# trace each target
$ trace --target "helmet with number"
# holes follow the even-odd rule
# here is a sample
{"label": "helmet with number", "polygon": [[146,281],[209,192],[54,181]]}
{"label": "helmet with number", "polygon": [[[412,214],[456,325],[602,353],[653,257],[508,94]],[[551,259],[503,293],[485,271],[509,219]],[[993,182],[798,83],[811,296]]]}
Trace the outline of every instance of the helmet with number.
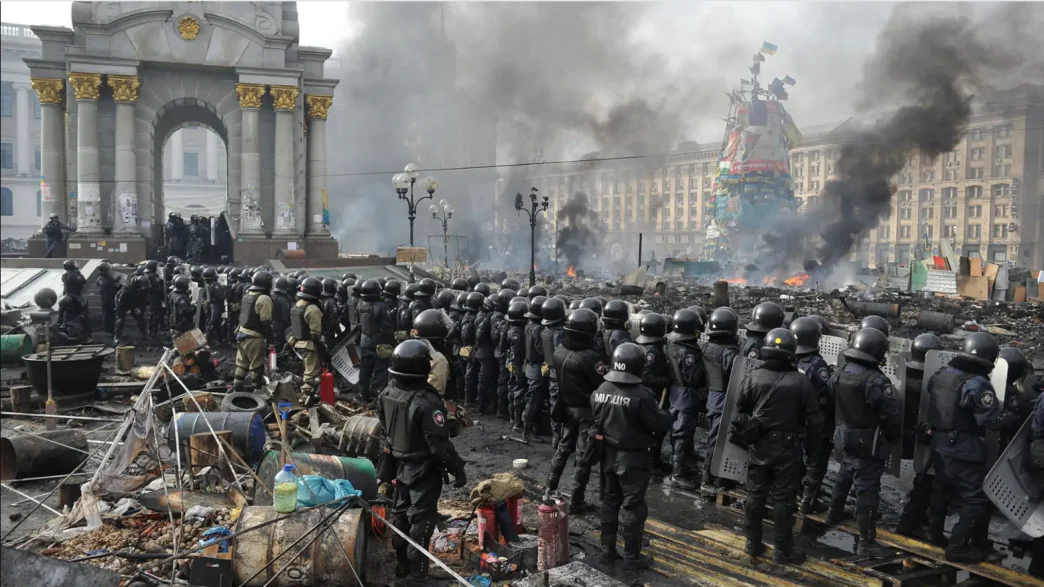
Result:
{"label": "helmet with number", "polygon": [[802,317],[794,320],[788,328],[793,333],[796,340],[797,347],[795,352],[798,354],[806,354],[813,353],[818,351],[819,341],[822,334],[821,326],[819,322],[810,317]]}
{"label": "helmet with number", "polygon": [[884,364],[888,348],[888,338],[883,332],[875,328],[865,328],[856,332],[853,338],[852,346],[841,353],[845,358],[873,364]]}
{"label": "helmet with number", "polygon": [[320,279],[315,277],[306,277],[301,283],[300,290],[297,295],[298,298],[316,302],[322,295],[322,283]]}
{"label": "helmet with number", "polygon": [[701,332],[705,329],[706,325],[709,320],[709,316],[706,310],[702,306],[694,305],[687,308],[691,310],[697,314],[701,321],[701,325],[700,330]]}
{"label": "helmet with number", "polygon": [[460,291],[464,292],[468,290],[468,283],[466,279],[460,278],[456,278],[452,280],[450,287],[451,290]]}
{"label": "helmet with number", "polygon": [[762,302],[753,308],[751,315],[751,321],[745,326],[746,330],[756,333],[764,334],[772,330],[783,326],[785,315],[784,309],[780,305],[773,302]]}
{"label": "helmet with number", "polygon": [[[583,336],[594,336],[598,330],[598,316],[592,311],[585,309],[578,309],[571,313],[566,323],[565,330],[571,333]],[[543,310],[546,310],[546,302]]]}
{"label": "helmet with number", "polygon": [[512,278],[507,278],[502,281],[501,286],[502,289],[507,289],[516,291],[519,289],[520,285],[518,281]]}
{"label": "helmet with number", "polygon": [[166,264],[169,265],[176,265],[180,262],[176,256],[169,256],[166,260]]}
{"label": "helmet with number", "polygon": [[666,321],[663,315],[655,313],[643,314],[639,323],[639,335],[636,339],[637,343],[642,344],[656,342],[662,340],[666,333]]}
{"label": "helmet with number", "polygon": [[69,271],[78,269],[78,266],[75,260],[69,259],[69,260],[64,261],[62,266],[65,270]]}
{"label": "helmet with number", "polygon": [[475,284],[471,291],[480,293],[484,296],[489,296],[491,290],[489,284],[482,282],[478,282],[480,283]]}
{"label": "helmet with number", "polygon": [[629,317],[629,308],[626,302],[614,299],[609,301],[604,307],[602,313],[603,322],[611,323],[613,326],[621,325],[627,321]]}
{"label": "helmet with number", "polygon": [[382,290],[382,294],[386,297],[397,297],[401,295],[402,291],[402,283],[392,278],[384,283]]}
{"label": "helmet with number", "polygon": [[157,271],[158,266],[158,262],[155,260],[147,260],[145,268],[146,272],[153,273]]}
{"label": "helmet with number", "polygon": [[881,316],[871,315],[863,318],[860,324],[860,329],[869,328],[875,328],[883,332],[886,336],[889,335],[890,326],[887,320]]}
{"label": "helmet with number", "polygon": [[595,312],[597,315],[602,316],[603,309],[603,305],[601,301],[596,298],[590,297],[582,300],[579,307],[589,309]]}
{"label": "helmet with number", "polygon": [[708,319],[707,333],[711,339],[724,338],[735,336],[738,330],[738,316],[731,308],[722,306],[712,311]]}
{"label": "helmet with number", "polygon": [[1020,380],[1026,373],[1028,369],[1028,362],[1024,353],[1019,349],[1012,347],[1002,347],[999,352],[999,357],[1005,360],[1008,366],[1007,377],[1007,383],[1012,384]]}
{"label": "helmet with number", "polygon": [[527,287],[523,287],[518,289],[517,294],[519,296],[527,298],[527,303],[531,297],[527,294],[529,293],[529,288]]}
{"label": "helmet with number", "polygon": [[418,289],[415,294],[415,299],[430,299],[435,295],[437,287],[436,282],[430,278],[425,278],[420,281]]}
{"label": "helmet with number", "polygon": [[341,280],[343,281],[349,279],[357,279],[357,275],[353,273],[349,272],[345,272],[347,273],[342,274]]}
{"label": "helmet with number", "polygon": [[474,291],[467,294],[466,301],[466,310],[469,312],[478,312],[482,307],[485,297],[484,295],[479,292],[474,292]]}
{"label": "helmet with number", "polygon": [[427,379],[431,369],[428,343],[417,340],[406,340],[399,344],[394,350],[390,359],[388,373],[396,378],[411,379]]}
{"label": "helmet with number", "polygon": [[523,301],[514,301],[510,303],[507,312],[507,322],[511,324],[520,325],[525,323],[526,317],[526,313],[528,309],[528,304]]}
{"label": "helmet with number", "polygon": [[469,295],[469,292],[461,292],[457,294],[453,303],[449,308],[460,311],[465,311],[466,307],[467,296]]}
{"label": "helmet with number", "polygon": [[59,309],[68,312],[77,310],[77,299],[70,295],[64,295],[59,301]]}
{"label": "helmet with number", "polygon": [[642,374],[647,360],[645,349],[637,344],[626,342],[621,344],[613,351],[610,370],[604,377],[605,380],[614,383],[628,385],[642,384]]}
{"label": "helmet with number", "polygon": [[547,299],[545,296],[537,296],[530,299],[526,318],[533,320],[542,320],[542,309],[543,305]]}
{"label": "helmet with number", "polygon": [[103,275],[109,274],[111,270],[111,265],[107,262],[101,262],[98,267],[98,272]]}
{"label": "helmet with number", "polygon": [[547,297],[548,293],[547,289],[541,285],[535,285],[530,287],[527,294],[531,301],[538,296],[542,296]]}
{"label": "helmet with number", "polygon": [[497,300],[498,310],[505,313],[509,307],[511,300],[517,296],[516,292],[512,289],[507,288],[499,290]]}
{"label": "helmet with number", "polygon": [[797,351],[797,338],[791,331],[785,328],[774,328],[767,333],[765,337],[764,344],[760,349],[760,358],[767,359],[793,360]]}
{"label": "helmet with number", "polygon": [[566,307],[564,302],[560,298],[553,297],[548,299],[543,303],[541,311],[542,325],[549,326],[558,325],[564,321],[566,312]]}
{"label": "helmet with number", "polygon": [[173,287],[176,291],[185,292],[189,291],[190,279],[186,276],[180,275],[173,279]]}
{"label": "helmet with number", "polygon": [[218,274],[216,270],[211,267],[207,267],[203,272],[203,278],[205,281],[212,282],[218,280]]}
{"label": "helmet with number", "polygon": [[291,291],[290,286],[290,282],[288,278],[282,276],[276,279],[275,284],[272,291],[285,294]]}
{"label": "helmet with number", "polygon": [[497,306],[497,301],[499,296],[497,292],[493,292],[483,300],[483,309],[487,311],[487,312],[491,312],[495,310]]}
{"label": "helmet with number", "polygon": [[962,347],[962,351],[965,355],[976,358],[983,365],[989,364],[991,366],[995,363],[1000,351],[999,345],[994,337],[988,333],[980,332],[974,332],[967,336],[964,340]]}
{"label": "helmet with number", "polygon": [[427,309],[418,314],[414,320],[412,334],[414,338],[421,338],[430,340],[436,342],[441,342],[449,332],[443,318],[443,312],[433,309]]}
{"label": "helmet with number", "polygon": [[569,304],[568,308],[570,311],[578,309],[581,307],[581,300],[577,298],[578,299],[573,299]]}
{"label": "helmet with number", "polygon": [[410,283],[406,285],[398,299],[404,301],[413,301],[416,299],[416,295],[420,288],[420,285],[417,283]]}
{"label": "helmet with number", "polygon": [[910,359],[906,361],[906,367],[923,371],[927,353],[930,350],[942,350],[944,347],[942,340],[936,335],[931,333],[923,333],[914,338],[911,345],[911,355]]}
{"label": "helmet with number", "polygon": [[263,291],[267,292],[271,289],[273,281],[271,273],[267,271],[259,271],[254,273],[252,278],[250,290],[255,291]]}
{"label": "helmet with number", "polygon": [[379,299],[382,293],[380,284],[376,280],[368,279],[362,285],[360,291],[361,299],[369,301],[375,301]]}
{"label": "helmet with number", "polygon": [[322,295],[329,297],[336,295],[337,285],[337,281],[332,278],[323,278],[322,281],[322,289],[323,287]]}
{"label": "helmet with number", "polygon": [[449,289],[441,289],[436,297],[436,300],[442,308],[449,309],[457,309],[453,307],[457,296],[453,290]]}
{"label": "helmet with number", "polygon": [[699,337],[700,323],[699,316],[691,310],[687,309],[683,309],[676,311],[672,318],[672,332],[666,336],[670,341],[685,341],[694,340]]}

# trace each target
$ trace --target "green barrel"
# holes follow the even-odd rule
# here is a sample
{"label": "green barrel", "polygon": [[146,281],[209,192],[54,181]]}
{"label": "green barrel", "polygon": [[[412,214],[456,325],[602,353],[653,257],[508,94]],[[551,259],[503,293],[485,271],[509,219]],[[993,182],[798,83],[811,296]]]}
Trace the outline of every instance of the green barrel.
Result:
{"label": "green barrel", "polygon": [[[370,500],[377,496],[376,472],[372,463],[368,459],[294,452],[292,457],[297,466],[298,475],[317,475],[331,480],[342,479],[348,480],[354,488],[361,491],[363,499]],[[257,470],[258,477],[263,481],[268,491],[255,486],[254,505],[272,505],[272,490],[275,476],[282,468],[279,451],[268,451],[263,456]]]}
{"label": "green barrel", "polygon": [[8,334],[0,336],[0,361],[4,364],[16,364],[21,362],[21,356],[33,353],[33,344],[31,338],[24,332],[19,334]]}

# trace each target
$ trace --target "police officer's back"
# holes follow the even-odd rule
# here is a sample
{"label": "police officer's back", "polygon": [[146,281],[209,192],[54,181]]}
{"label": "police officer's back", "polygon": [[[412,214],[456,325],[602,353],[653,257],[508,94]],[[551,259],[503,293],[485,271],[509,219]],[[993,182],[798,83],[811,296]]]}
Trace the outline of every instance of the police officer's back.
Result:
{"label": "police officer's back", "polygon": [[102,262],[98,267],[98,278],[97,283],[101,300],[102,311],[103,315],[103,330],[108,334],[112,334],[115,327],[115,302],[117,293],[120,289],[120,285],[112,271],[110,264],[106,262]]}
{"label": "police officer's back", "polygon": [[286,330],[290,325],[290,310],[293,303],[290,296],[292,292],[289,281],[286,277],[280,276],[276,281],[271,293],[271,297],[273,301],[273,332],[275,339],[275,345],[278,353],[283,353],[286,340]]}
{"label": "police officer's back", "polygon": [[824,416],[824,424],[820,437],[811,441],[819,449],[817,455],[805,454],[806,475],[803,481],[804,489],[800,509],[801,514],[811,513],[829,463],[829,452],[826,448],[830,443],[833,434],[834,412],[834,402],[829,383],[831,369],[819,352],[819,343],[823,333],[821,322],[814,317],[801,317],[794,320],[789,327],[796,340],[796,358],[798,370],[809,379],[816,391],[817,400]]}
{"label": "police officer's back", "polygon": [[175,338],[192,329],[195,312],[195,308],[191,301],[189,294],[190,279],[182,275],[174,279],[174,290],[169,297],[169,318],[172,334]]}
{"label": "police officer's back", "polygon": [[712,474],[713,455],[717,442],[726,395],[734,362],[739,354],[737,341],[738,317],[729,307],[719,307],[714,310],[708,318],[707,332],[708,340],[702,350],[702,362],[707,384],[707,398],[706,405],[709,427],[707,439],[707,451],[704,456],[701,484],[701,493],[706,497],[716,496],[718,487],[724,485]]}
{"label": "police officer's back", "polygon": [[67,338],[64,344],[80,344],[88,342],[88,337],[87,332],[84,327],[83,304],[79,297],[69,295],[65,295],[59,300],[58,328]]}
{"label": "police officer's back", "polygon": [[394,335],[395,329],[395,321],[386,302],[382,300],[382,290],[377,280],[366,280],[360,288],[361,300],[357,307],[360,330],[360,356],[361,360],[359,386],[365,399],[370,400],[375,396],[372,389],[372,379],[376,370],[378,387],[384,384],[386,371],[383,367],[390,356],[395,343]]}
{"label": "police officer's back", "polygon": [[923,384],[926,355],[929,350],[943,350],[942,340],[934,334],[928,333],[923,333],[914,338],[911,345],[911,357],[906,362],[906,380],[904,394],[904,414],[903,459],[913,459],[917,433],[917,424],[920,419],[919,413]]}
{"label": "police officer's back", "polygon": [[672,484],[684,490],[694,490],[697,484],[690,474],[689,465],[694,452],[693,435],[698,423],[698,414],[705,409],[707,397],[702,355],[697,339],[703,327],[696,312],[684,308],[675,313],[672,320],[672,332],[667,336],[669,343],[665,349],[670,368],[670,412],[674,419],[672,434],[673,460]]}
{"label": "police officer's back", "polygon": [[611,356],[616,347],[625,342],[631,342],[630,335],[627,329],[628,325],[629,309],[627,303],[621,300],[610,300],[604,307],[602,313],[602,323],[604,327],[602,351],[606,357]]}

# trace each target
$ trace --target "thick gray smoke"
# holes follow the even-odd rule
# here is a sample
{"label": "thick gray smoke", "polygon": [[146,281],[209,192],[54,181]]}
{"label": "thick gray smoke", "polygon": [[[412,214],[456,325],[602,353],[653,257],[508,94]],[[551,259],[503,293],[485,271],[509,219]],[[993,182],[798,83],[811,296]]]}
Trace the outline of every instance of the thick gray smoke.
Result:
{"label": "thick gray smoke", "polygon": [[[890,216],[893,191],[892,179],[916,153],[933,158],[951,151],[959,144],[971,114],[974,92],[992,88],[991,83],[1011,83],[1017,71],[1039,70],[1039,64],[1027,63],[1023,56],[1025,31],[1005,26],[1028,20],[1017,13],[1034,10],[1027,5],[1006,6],[1001,13],[979,23],[968,15],[953,15],[953,4],[944,12],[900,5],[879,35],[876,52],[864,65],[862,106],[870,107],[898,99],[907,103],[871,127],[844,136],[836,170],[837,177],[825,183],[820,204],[800,217],[780,220],[764,236],[765,243],[771,247],[779,266],[789,261],[792,268],[805,259],[818,259],[828,269],[848,256],[866,233]],[[1006,35],[1001,28],[1013,29]]]}
{"label": "thick gray smoke", "polygon": [[564,255],[569,265],[579,269],[585,268],[582,262],[585,256],[585,251],[598,251],[601,247],[601,233],[596,229],[601,223],[598,213],[589,207],[587,194],[583,192],[576,192],[559,208],[558,223],[557,244],[559,252]]}

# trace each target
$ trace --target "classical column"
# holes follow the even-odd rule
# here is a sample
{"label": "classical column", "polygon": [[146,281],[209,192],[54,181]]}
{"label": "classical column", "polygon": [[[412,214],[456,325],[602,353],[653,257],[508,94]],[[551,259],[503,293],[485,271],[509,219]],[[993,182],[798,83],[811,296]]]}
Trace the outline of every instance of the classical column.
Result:
{"label": "classical column", "polygon": [[102,81],[100,74],[80,73],[69,73],[68,78],[76,96],[77,106],[77,233],[89,235],[102,233],[99,171],[98,128],[98,104],[99,92]]}
{"label": "classical column", "polygon": [[294,109],[299,92],[297,88],[292,86],[272,86],[270,90],[275,111],[275,156],[274,160],[275,172],[275,235],[296,235],[296,228],[294,217],[294,170],[292,133]]}
{"label": "classical column", "polygon": [[45,78],[34,78],[31,85],[37,92],[41,108],[41,162],[40,181],[41,203],[41,226],[47,223],[51,214],[57,214],[64,221],[66,216],[64,139],[65,123],[65,91],[63,79]]}
{"label": "classical column", "polygon": [[259,126],[259,112],[262,97],[265,92],[265,86],[257,84],[237,84],[236,89],[242,111],[241,180],[240,234],[249,235],[263,235],[263,223],[260,204],[260,177]]}
{"label": "classical column", "polygon": [[217,141],[218,137],[216,133],[208,129],[206,132],[206,178],[210,181],[217,181],[218,175]]}
{"label": "classical column", "polygon": [[330,236],[326,226],[328,207],[326,167],[326,150],[325,127],[328,112],[333,100],[333,95],[308,95],[306,99],[310,126],[308,134],[307,156],[308,166],[307,170],[308,188],[306,236]]}
{"label": "classical column", "polygon": [[15,110],[16,122],[16,173],[20,176],[28,176],[32,174],[31,166],[33,157],[34,147],[30,138],[30,121],[33,117],[29,97],[30,84],[16,83],[12,85],[16,92],[16,106]]}
{"label": "classical column", "polygon": [[108,85],[112,88],[113,98],[116,105],[115,144],[115,169],[114,174],[115,182],[113,215],[114,219],[114,233],[119,234],[138,234],[138,202],[136,178],[136,155],[134,149],[134,111],[140,84],[137,76],[110,75],[106,76]]}
{"label": "classical column", "polygon": [[184,161],[183,138],[182,129],[178,129],[172,134],[169,141],[169,148],[171,152],[171,179],[177,181],[183,180],[184,174]]}

